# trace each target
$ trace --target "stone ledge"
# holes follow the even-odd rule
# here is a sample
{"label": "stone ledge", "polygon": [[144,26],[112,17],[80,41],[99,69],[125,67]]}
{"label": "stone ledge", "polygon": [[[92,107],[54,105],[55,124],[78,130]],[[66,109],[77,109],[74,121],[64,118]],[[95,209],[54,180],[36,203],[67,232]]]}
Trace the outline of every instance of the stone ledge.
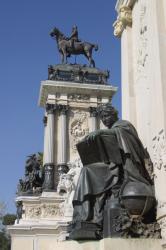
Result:
{"label": "stone ledge", "polygon": [[[66,241],[60,242],[56,239],[54,235],[39,235],[34,238],[29,236],[24,238],[23,234],[21,237],[13,237],[13,250],[23,250],[21,249],[28,250],[56,250],[54,249],[61,250],[114,250],[121,250],[119,249],[128,250],[162,250],[162,241],[157,239],[109,239],[111,238],[100,240],[102,241],[86,241],[82,242],[72,241]],[[22,246],[24,245],[23,244],[30,246],[31,245],[33,246],[28,248]],[[33,241],[33,244],[31,244],[31,241]]]}
{"label": "stone ledge", "polygon": [[47,224],[42,224],[42,221],[40,222],[41,224],[36,223],[31,221],[30,224],[27,224],[27,221],[26,224],[16,224],[12,226],[8,226],[7,231],[12,235],[18,235],[16,236],[25,235],[32,235],[33,237],[34,233],[36,235],[48,235],[52,234],[56,235],[60,233],[64,227],[65,230],[67,226],[68,225],[66,221],[63,222],[61,221],[50,224],[48,220],[46,223]]}
{"label": "stone ledge", "polygon": [[46,81],[42,81],[41,83],[39,99],[39,106],[44,107],[47,101],[48,95],[56,95],[57,93],[64,94],[74,94],[72,93],[84,95],[110,97],[110,98],[116,93],[117,89],[118,88],[110,85],[85,84],[83,83],[84,84],[70,82],[58,81],[52,81],[48,80]]}

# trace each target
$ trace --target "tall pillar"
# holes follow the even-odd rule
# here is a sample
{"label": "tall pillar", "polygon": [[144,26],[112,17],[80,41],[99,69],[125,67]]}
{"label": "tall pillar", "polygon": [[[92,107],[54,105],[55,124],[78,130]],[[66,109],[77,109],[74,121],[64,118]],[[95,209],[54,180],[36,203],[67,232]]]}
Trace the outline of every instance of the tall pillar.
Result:
{"label": "tall pillar", "polygon": [[97,108],[95,107],[91,107],[89,108],[90,116],[90,132],[92,132],[96,130],[97,130]]}
{"label": "tall pillar", "polygon": [[47,161],[48,150],[47,143],[47,116],[45,116],[43,117],[44,131],[44,142],[43,157],[43,164],[44,166]]}
{"label": "tall pillar", "polygon": [[44,169],[44,177],[43,190],[46,191],[50,191],[54,189],[54,126],[55,126],[54,122],[55,118],[54,116],[56,108],[56,105],[52,104],[48,104],[46,105],[47,119],[46,137],[45,146],[45,152],[44,160],[45,158]]}
{"label": "tall pillar", "polygon": [[117,0],[116,9],[118,13],[117,20],[114,24],[114,34],[119,37],[121,37],[122,73],[122,115],[124,119],[129,119],[135,126],[142,141],[149,151],[153,164],[154,170],[155,194],[157,202],[157,219],[161,227],[161,233],[162,237],[165,241],[165,248],[166,246],[166,197],[165,193],[166,187],[166,86],[166,73],[165,69],[166,59],[166,38],[165,34],[166,28],[166,19],[165,0],[158,1],[158,0],[151,1],[143,0]]}
{"label": "tall pillar", "polygon": [[121,80],[122,96],[122,118],[131,121],[134,126],[138,125],[136,123],[136,112],[135,107],[136,109],[135,98],[134,83],[133,61],[134,60],[133,55],[133,43],[132,38],[133,40],[132,19],[132,8],[135,2],[135,0],[119,0],[116,5],[116,9],[118,13],[117,19],[114,23],[113,25],[114,29],[114,35],[119,38],[121,38],[121,66],[122,64],[121,70],[121,74],[122,82]]}
{"label": "tall pillar", "polygon": [[60,140],[59,144],[60,148],[60,162],[58,164],[58,171],[60,174],[63,173],[67,173],[68,169],[67,162],[67,117],[68,105],[61,105],[60,103],[59,107],[60,113]]}

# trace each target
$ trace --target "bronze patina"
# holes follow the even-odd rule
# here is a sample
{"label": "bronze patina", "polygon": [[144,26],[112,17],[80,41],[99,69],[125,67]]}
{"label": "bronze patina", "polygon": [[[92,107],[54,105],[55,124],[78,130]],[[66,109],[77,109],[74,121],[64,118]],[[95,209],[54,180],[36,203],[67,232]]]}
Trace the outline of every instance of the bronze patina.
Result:
{"label": "bronze patina", "polygon": [[78,39],[78,30],[76,24],[74,27],[73,25],[72,33],[70,37],[66,37],[59,29],[55,27],[50,33],[51,38],[55,38],[57,43],[59,52],[61,56],[61,60],[62,64],[67,63],[67,58],[71,56],[72,55],[83,55],[87,58],[89,62],[89,66],[95,67],[95,62],[93,58],[92,57],[92,52],[94,48],[96,52],[98,50],[98,46],[97,44],[93,44],[88,42],[84,42]]}
{"label": "bronze patina", "polygon": [[155,199],[153,187],[153,181],[146,168],[145,161],[149,156],[143,146],[134,127],[129,121],[119,120],[117,110],[109,103],[98,106],[98,114],[103,123],[109,129],[102,129],[92,132],[76,145],[83,164],[73,200],[74,213],[69,235],[70,239],[79,240],[91,239],[91,240],[110,237],[160,237],[159,227],[155,219]]}

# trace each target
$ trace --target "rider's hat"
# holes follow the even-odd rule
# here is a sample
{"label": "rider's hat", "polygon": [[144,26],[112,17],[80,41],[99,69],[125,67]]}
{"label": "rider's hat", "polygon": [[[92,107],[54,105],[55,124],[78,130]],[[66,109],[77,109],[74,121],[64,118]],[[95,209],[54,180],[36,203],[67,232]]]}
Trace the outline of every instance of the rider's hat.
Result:
{"label": "rider's hat", "polygon": [[73,25],[73,29],[77,29],[77,25]]}

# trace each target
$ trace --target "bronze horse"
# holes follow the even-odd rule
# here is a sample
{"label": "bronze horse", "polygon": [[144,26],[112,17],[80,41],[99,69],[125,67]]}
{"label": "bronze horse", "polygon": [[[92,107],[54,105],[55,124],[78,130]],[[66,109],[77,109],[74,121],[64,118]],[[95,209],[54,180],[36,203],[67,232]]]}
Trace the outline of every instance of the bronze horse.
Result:
{"label": "bronze horse", "polygon": [[61,32],[56,28],[55,28],[51,31],[50,36],[56,39],[58,47],[58,49],[61,55],[61,60],[63,64],[66,63],[67,63],[67,57],[69,57],[73,54],[74,55],[84,54],[83,55],[88,59],[90,68],[91,66],[95,67],[95,63],[92,57],[92,51],[94,47],[95,51],[99,50],[98,49],[98,45],[89,43],[90,42],[83,42],[77,41],[79,42],[74,42],[74,46],[71,45],[71,42],[69,38],[68,38]]}

